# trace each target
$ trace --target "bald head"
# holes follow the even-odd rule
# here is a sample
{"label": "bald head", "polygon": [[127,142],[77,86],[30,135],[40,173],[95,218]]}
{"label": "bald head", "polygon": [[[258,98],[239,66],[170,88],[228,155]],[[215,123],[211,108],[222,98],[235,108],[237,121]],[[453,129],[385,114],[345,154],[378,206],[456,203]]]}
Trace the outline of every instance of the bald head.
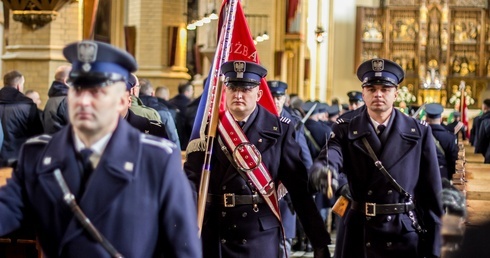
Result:
{"label": "bald head", "polygon": [[56,69],[54,77],[55,81],[58,81],[66,84],[69,74],[72,68],[71,65],[64,65],[60,66]]}

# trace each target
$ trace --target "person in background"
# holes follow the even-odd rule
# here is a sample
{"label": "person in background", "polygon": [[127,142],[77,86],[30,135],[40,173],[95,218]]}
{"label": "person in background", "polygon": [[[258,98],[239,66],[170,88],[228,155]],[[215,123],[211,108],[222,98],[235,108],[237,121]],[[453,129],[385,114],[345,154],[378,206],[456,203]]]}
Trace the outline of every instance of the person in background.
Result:
{"label": "person in background", "polygon": [[362,84],[362,92],[366,107],[363,111],[349,120],[339,120],[333,127],[332,137],[312,166],[310,179],[313,187],[319,191],[330,193],[335,192],[338,185],[338,171],[345,173],[352,197],[350,208],[344,215],[343,219],[345,227],[343,245],[335,248],[342,248],[342,257],[393,257],[402,258],[425,257],[440,257],[442,240],[441,235],[441,217],[443,213],[442,203],[439,196],[442,186],[436,150],[430,127],[424,121],[420,121],[405,115],[393,107],[397,94],[398,84],[404,80],[405,74],[402,68],[391,60],[375,58],[364,62],[358,68],[357,75]]}
{"label": "person in background", "polygon": [[177,114],[179,110],[176,106],[168,102],[169,98],[169,91],[168,87],[164,86],[160,86],[155,89],[155,97],[157,97],[158,101],[164,105],[168,108],[170,113],[172,114],[172,118],[173,118],[175,122],[177,118]]}
{"label": "person in background", "polygon": [[36,106],[40,111],[42,106],[42,102],[40,96],[38,92],[34,90],[28,90],[25,92],[25,96],[32,99],[32,100],[36,105]]}
{"label": "person in background", "polygon": [[444,110],[443,106],[437,103],[430,103],[425,105],[426,119],[427,122],[431,128],[435,143],[437,152],[437,156],[439,164],[440,174],[441,172],[441,178],[445,178],[452,181],[452,177],[455,172],[456,161],[458,157],[458,153],[457,140],[455,135],[451,132],[446,129],[441,123],[441,117]]}
{"label": "person in background", "polygon": [[349,110],[355,110],[364,105],[364,102],[362,96],[362,92],[356,91],[351,91],[347,93],[347,95],[349,99]]}
{"label": "person in background", "polygon": [[459,140],[460,136],[463,141],[467,140],[466,139],[466,131],[467,129],[463,122],[461,120],[461,113],[456,111],[455,110],[452,114],[454,121],[446,125],[447,130],[454,133],[454,134],[459,142]]}
{"label": "person in background", "polygon": [[181,148],[184,152],[186,149],[188,144],[189,138],[188,136],[184,134],[186,130],[185,125],[186,121],[186,117],[187,105],[191,103],[193,97],[194,91],[194,86],[189,82],[183,83],[178,86],[178,90],[179,94],[175,96],[171,99],[168,102],[178,108],[176,119],[176,124],[177,130],[180,134],[180,142]]}
{"label": "person in background", "polygon": [[[66,101],[62,101],[66,98],[68,91],[67,79],[71,70],[71,65],[62,65],[57,68],[55,72],[54,79],[48,91],[48,99],[45,106],[44,111],[44,133],[48,134],[52,134],[56,132],[68,123],[68,114],[62,112],[67,112],[66,107]],[[60,107],[61,105],[65,105],[61,109]]]}
{"label": "person in background", "polygon": [[139,96],[144,105],[156,110],[160,116],[162,123],[161,123],[165,129],[169,140],[173,142],[180,148],[179,134],[176,129],[175,122],[169,110],[165,105],[158,101],[158,98],[154,97],[153,87],[148,79],[140,79],[140,92]]}
{"label": "person in background", "polygon": [[138,77],[133,73],[132,73],[127,82],[127,88],[130,89],[130,108],[134,113],[138,115],[155,121],[162,122],[160,116],[156,110],[147,106],[145,106],[139,97],[140,93],[140,85]]}
{"label": "person in background", "polygon": [[[288,86],[284,81],[267,81],[268,86],[272,96],[273,96],[275,105],[278,113],[281,119],[289,119],[295,127],[295,141],[301,146],[301,159],[308,170],[312,164],[312,159],[309,151],[304,133],[304,126],[301,122],[301,118],[288,112],[284,107],[286,100],[286,96]],[[291,257],[291,247],[293,239],[296,235],[296,214],[290,195],[286,194],[279,202],[283,225],[286,237],[285,248],[281,240],[280,251],[285,252],[281,257]]]}
{"label": "person in background", "polygon": [[0,166],[14,166],[19,154],[21,145],[25,143],[28,138],[42,134],[44,130],[40,116],[36,105],[31,98],[26,97],[23,93],[24,89],[25,78],[19,71],[13,70],[5,74],[3,78],[4,86],[0,91],[0,119],[4,136],[4,140],[0,152]]}
{"label": "person in background", "polygon": [[484,157],[484,163],[490,163],[490,99],[484,99],[482,107],[483,113],[479,120],[478,134],[475,143],[475,153],[481,153]]}
{"label": "person in background", "polygon": [[[131,258],[154,257],[202,258],[202,250],[197,229],[197,219],[191,189],[182,170],[181,154],[174,144],[164,139],[140,133],[121,118],[120,112],[128,107],[128,94],[125,83],[130,73],[136,70],[137,64],[131,55],[108,44],[94,41],[74,42],[63,49],[63,53],[73,67],[68,78],[72,83],[67,95],[70,123],[51,136],[43,135],[30,139],[22,149],[18,165],[7,184],[0,188],[0,237],[27,223],[33,224],[44,256],[73,258],[84,257],[120,257]],[[93,236],[96,229],[98,238]],[[112,244],[113,249],[105,247]]]}

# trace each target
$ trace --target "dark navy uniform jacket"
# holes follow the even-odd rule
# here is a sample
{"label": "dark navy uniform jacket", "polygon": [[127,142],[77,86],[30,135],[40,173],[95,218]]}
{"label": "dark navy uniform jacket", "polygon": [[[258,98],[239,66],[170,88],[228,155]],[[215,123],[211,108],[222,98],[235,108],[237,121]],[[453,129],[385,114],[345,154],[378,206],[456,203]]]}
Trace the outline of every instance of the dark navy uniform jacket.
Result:
{"label": "dark navy uniform jacket", "polygon": [[[252,114],[243,128],[248,140],[257,147],[262,155],[262,161],[267,168],[276,185],[281,181],[288,190],[293,204],[299,218],[314,248],[326,247],[330,242],[325,226],[312,198],[312,194],[307,190],[308,178],[305,166],[300,159],[300,148],[294,138],[294,129],[293,125],[281,121],[279,117],[269,112],[259,105]],[[281,225],[266,203],[259,203],[257,213],[253,209],[253,205],[238,205],[234,207],[224,207],[222,203],[208,203],[204,219],[201,238],[203,242],[204,257],[214,258],[225,257],[233,258],[238,257],[278,257],[279,241],[282,241]],[[237,195],[252,195],[253,193],[245,179],[241,176],[222,150],[218,140],[215,140],[210,172],[209,193],[222,196],[226,193],[233,193]],[[199,189],[201,175],[205,152],[201,150],[192,151],[188,148],[187,159],[184,165],[184,169],[195,188]]]}
{"label": "dark navy uniform jacket", "polygon": [[479,120],[478,134],[475,143],[475,153],[481,153],[484,157],[484,163],[490,163],[490,112],[487,111],[487,112],[482,115]]}
{"label": "dark navy uniform jacket", "polygon": [[[280,200],[279,204],[282,217],[282,220],[286,236],[286,238],[294,238],[296,235],[296,216],[294,210],[291,209],[292,207],[291,199],[288,193],[284,198]],[[305,126],[301,125],[295,132],[295,136],[296,142],[300,145],[301,151],[301,159],[308,170],[310,168],[313,162],[310,152],[308,148],[304,133],[304,127]],[[292,124],[296,127],[297,123],[301,123],[301,118],[296,115],[293,115],[284,108],[281,114],[281,116],[290,119]]]}
{"label": "dark navy uniform jacket", "polygon": [[[375,167],[374,163],[362,141],[365,137],[384,166],[396,181],[409,193],[413,196],[416,203],[425,212],[418,219],[424,222],[427,233],[427,252],[440,257],[441,239],[440,233],[441,225],[440,217],[443,213],[442,206],[439,196],[442,186],[436,154],[436,148],[431,133],[430,127],[424,125],[394,109],[391,125],[385,130],[387,140],[383,146],[374,129],[366,110],[346,122],[340,123],[333,126],[333,135],[329,142],[328,155],[329,161],[325,157],[325,147],[316,162],[327,163],[338,171],[343,167],[343,171],[347,176],[352,196],[355,201],[362,203],[376,203],[380,204],[403,203],[408,200],[394,189],[382,173]],[[351,209],[344,217],[345,228],[345,236],[343,246],[343,257],[419,257],[418,236],[407,213],[398,214],[380,215],[369,217],[360,212]]]}
{"label": "dark navy uniform jacket", "polygon": [[308,144],[312,158],[316,158],[320,152],[322,147],[324,146],[329,136],[332,131],[332,129],[323,122],[319,121],[315,121],[311,119],[309,119],[305,122],[305,126],[309,131],[311,135],[311,136],[318,146],[319,146],[320,150],[317,150],[310,139],[307,137]]}
{"label": "dark navy uniform jacket", "polygon": [[129,124],[143,133],[152,135],[168,139],[168,136],[166,130],[163,126],[159,121],[151,120],[148,119],[144,117],[137,115],[132,111],[129,109],[126,117],[125,118]]}
{"label": "dark navy uniform jacket", "polygon": [[[117,127],[107,145],[98,165],[89,179],[83,196],[77,196],[80,207],[95,226],[125,258],[157,257],[202,257],[201,244],[197,234],[197,219],[191,189],[181,167],[181,154],[174,144],[167,140],[140,133],[121,118]],[[61,170],[71,192],[77,193],[80,186],[80,170],[72,137],[72,126],[66,126],[51,137],[43,136],[29,140],[23,147],[17,168],[5,187],[0,188],[0,235],[4,235],[19,227],[24,219],[31,218],[36,229],[43,252],[47,258],[60,257],[104,257],[109,258],[107,251],[86,232],[63,200],[63,194],[52,172],[57,169]]]}
{"label": "dark navy uniform jacket", "polygon": [[437,150],[437,155],[439,163],[439,166],[442,178],[452,179],[452,176],[455,172],[455,163],[457,159],[458,155],[457,140],[455,135],[449,131],[443,126],[438,124],[430,124],[431,129],[434,136],[439,142],[444,152],[443,154],[440,150]]}

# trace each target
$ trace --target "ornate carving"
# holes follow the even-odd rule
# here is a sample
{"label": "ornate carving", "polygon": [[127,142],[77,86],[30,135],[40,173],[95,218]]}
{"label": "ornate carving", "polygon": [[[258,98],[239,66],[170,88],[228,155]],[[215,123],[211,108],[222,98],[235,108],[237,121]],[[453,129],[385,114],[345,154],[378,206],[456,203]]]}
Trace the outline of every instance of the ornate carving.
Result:
{"label": "ornate carving", "polygon": [[57,15],[57,11],[13,11],[13,20],[21,22],[28,26],[34,30],[39,28],[56,19]]}
{"label": "ornate carving", "polygon": [[14,20],[24,23],[32,29],[37,29],[56,19],[57,12],[62,6],[68,2],[77,2],[74,0],[3,0],[4,6],[12,11]]}

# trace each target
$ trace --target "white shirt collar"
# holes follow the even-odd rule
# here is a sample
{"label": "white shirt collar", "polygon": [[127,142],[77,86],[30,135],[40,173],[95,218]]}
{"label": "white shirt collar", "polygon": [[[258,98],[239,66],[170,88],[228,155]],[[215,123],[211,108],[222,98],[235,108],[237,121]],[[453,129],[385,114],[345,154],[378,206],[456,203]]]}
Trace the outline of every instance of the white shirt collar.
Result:
{"label": "white shirt collar", "polygon": [[[112,135],[112,133],[108,133],[92,145],[90,148],[93,152],[90,158],[91,161],[95,168],[97,166],[104,151]],[[87,148],[84,144],[76,134],[72,134],[74,135],[75,147],[76,151],[79,152],[83,149]]]}

